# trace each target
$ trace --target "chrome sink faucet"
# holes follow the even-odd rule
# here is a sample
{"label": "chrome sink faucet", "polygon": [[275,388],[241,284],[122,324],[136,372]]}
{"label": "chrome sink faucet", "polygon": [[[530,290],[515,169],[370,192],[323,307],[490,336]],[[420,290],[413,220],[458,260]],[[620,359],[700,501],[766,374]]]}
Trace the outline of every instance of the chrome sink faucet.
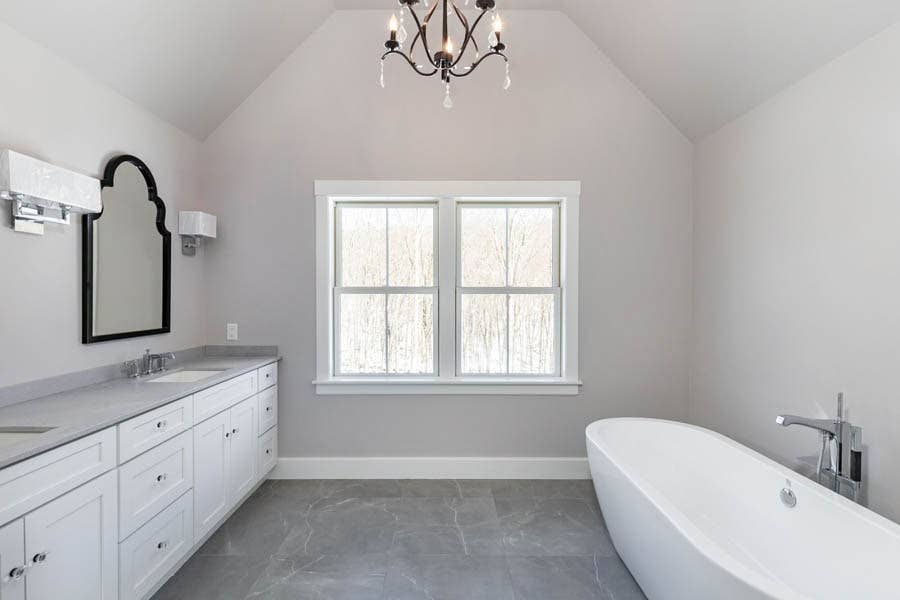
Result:
{"label": "chrome sink faucet", "polygon": [[832,489],[841,494],[842,484],[850,490],[850,498],[859,503],[862,483],[862,429],[843,419],[844,405],[843,392],[837,396],[837,416],[834,420],[824,419],[814,419],[790,415],[779,415],[776,419],[776,423],[785,427],[799,425],[819,431],[821,438],[821,448],[818,459],[816,474],[817,481],[821,483],[822,474],[830,476]]}
{"label": "chrome sink faucet", "polygon": [[166,353],[155,354],[151,353],[149,349],[146,349],[144,355],[139,359],[131,360],[124,363],[123,369],[128,377],[135,378],[161,372],[167,370],[167,360],[175,360],[175,354],[170,352]]}

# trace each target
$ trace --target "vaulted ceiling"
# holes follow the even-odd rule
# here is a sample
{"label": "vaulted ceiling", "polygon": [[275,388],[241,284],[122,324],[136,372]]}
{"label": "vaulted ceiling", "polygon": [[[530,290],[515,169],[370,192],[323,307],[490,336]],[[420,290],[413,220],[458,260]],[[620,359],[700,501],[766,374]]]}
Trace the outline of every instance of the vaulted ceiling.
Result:
{"label": "vaulted ceiling", "polygon": [[[900,2],[893,0],[497,0],[502,9],[563,10],[688,137],[698,140],[812,71],[900,19]],[[290,53],[336,9],[388,9],[394,4],[389,0],[0,0],[0,19],[199,140],[209,135]]]}

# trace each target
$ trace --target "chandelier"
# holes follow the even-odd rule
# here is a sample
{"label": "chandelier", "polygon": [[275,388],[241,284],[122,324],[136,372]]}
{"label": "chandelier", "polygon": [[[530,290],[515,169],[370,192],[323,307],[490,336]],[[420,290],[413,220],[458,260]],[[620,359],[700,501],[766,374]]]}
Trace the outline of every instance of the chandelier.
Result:
{"label": "chandelier", "polygon": [[[423,0],[424,7],[422,19],[416,12],[415,6],[421,0],[397,0],[400,5],[400,17],[392,15],[389,24],[389,38],[384,45],[387,49],[380,61],[380,85],[384,88],[384,60],[391,55],[397,55],[403,58],[418,75],[431,77],[439,74],[445,86],[444,108],[453,108],[451,93],[451,78],[467,77],[478,68],[485,59],[494,56],[500,57],[507,63],[503,89],[510,89],[509,58],[504,53],[506,46],[501,40],[503,23],[495,8],[495,0],[475,0],[475,7],[481,11],[471,23],[454,0],[431,0],[434,4],[429,8],[429,0]],[[433,53],[428,37],[428,26],[440,6],[442,21],[441,48]],[[487,41],[487,47],[483,55],[474,32],[487,13],[491,13],[491,29]],[[454,16],[464,32],[458,53],[454,53],[454,44],[449,32],[450,22]],[[415,23],[415,33],[408,47],[404,48],[409,36],[404,24],[407,11]],[[428,63],[417,62],[416,55],[424,55]],[[470,0],[465,0],[464,8],[468,8]],[[417,46],[421,47],[421,52],[415,53]],[[461,64],[465,56],[467,64]]]}

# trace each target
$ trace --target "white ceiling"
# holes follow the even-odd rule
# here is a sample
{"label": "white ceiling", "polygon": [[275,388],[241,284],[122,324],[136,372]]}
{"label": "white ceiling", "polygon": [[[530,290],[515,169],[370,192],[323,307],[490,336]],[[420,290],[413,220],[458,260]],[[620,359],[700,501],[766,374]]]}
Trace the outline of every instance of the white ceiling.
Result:
{"label": "white ceiling", "polygon": [[[501,8],[563,10],[688,137],[696,139],[720,127],[798,79],[900,19],[900,0],[497,0]],[[198,139],[204,139],[335,9],[390,8],[389,0],[0,0],[0,19]]]}
{"label": "white ceiling", "polygon": [[333,10],[332,0],[0,0],[0,20],[83,69],[91,75],[198,139],[205,139]]}
{"label": "white ceiling", "polygon": [[900,19],[900,0],[561,0],[565,11],[645,94],[690,138],[697,139],[717,129],[796,81]]}

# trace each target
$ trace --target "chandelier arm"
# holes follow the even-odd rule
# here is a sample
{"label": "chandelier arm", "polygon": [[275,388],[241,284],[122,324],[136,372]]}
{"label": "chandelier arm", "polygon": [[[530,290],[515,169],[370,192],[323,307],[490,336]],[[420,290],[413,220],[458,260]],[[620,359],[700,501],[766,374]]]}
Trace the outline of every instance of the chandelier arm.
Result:
{"label": "chandelier arm", "polygon": [[[478,50],[478,45],[474,38],[477,27],[484,16],[488,11],[488,9],[483,9],[470,28],[468,27],[467,22],[462,22],[468,31],[461,48],[458,56],[451,66],[451,68],[456,66],[462,59],[470,39],[475,46],[476,50]],[[464,18],[458,14],[462,20]]]}
{"label": "chandelier arm", "polygon": [[412,62],[412,54],[416,40],[421,39],[426,56],[431,66],[437,69],[438,65],[436,64],[429,48],[425,29],[434,13],[438,4],[436,1],[424,18],[424,21],[420,21],[419,17],[410,4],[409,11],[416,23],[417,27],[417,32],[416,37],[410,47],[409,61]]}
{"label": "chandelier arm", "polygon": [[466,77],[472,74],[485,59],[492,56],[501,56],[507,64],[509,60],[507,56],[501,52],[497,51],[493,51],[482,56],[482,57],[471,65],[471,66],[467,71],[460,73],[450,70],[449,75],[459,78]]}
{"label": "chandelier arm", "polygon": [[434,75],[439,71],[436,67],[430,72],[420,70],[418,65],[405,54],[397,50],[389,50],[383,54],[381,60],[383,61],[390,55],[397,55],[403,58],[418,75],[429,77]]}

